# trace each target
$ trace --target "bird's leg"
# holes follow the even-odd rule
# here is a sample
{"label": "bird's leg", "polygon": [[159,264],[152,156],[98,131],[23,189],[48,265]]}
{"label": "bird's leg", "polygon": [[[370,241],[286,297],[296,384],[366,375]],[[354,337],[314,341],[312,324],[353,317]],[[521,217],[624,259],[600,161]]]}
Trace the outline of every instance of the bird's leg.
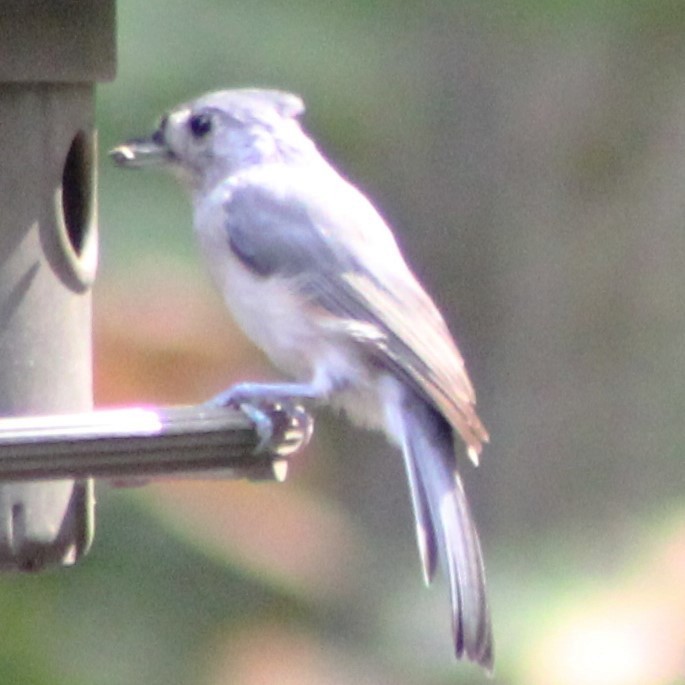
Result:
{"label": "bird's leg", "polygon": [[210,399],[207,403],[213,406],[238,406],[243,403],[255,400],[259,401],[270,400],[282,400],[294,398],[299,399],[317,399],[321,394],[312,384],[302,383],[265,383],[243,382],[232,386]]}
{"label": "bird's leg", "polygon": [[320,394],[311,384],[283,383],[247,383],[237,384],[218,394],[205,404],[212,406],[228,406],[240,409],[253,423],[260,439],[255,452],[268,452],[286,455],[305,445],[311,436],[313,428],[313,420],[302,405],[302,400],[317,398]]}

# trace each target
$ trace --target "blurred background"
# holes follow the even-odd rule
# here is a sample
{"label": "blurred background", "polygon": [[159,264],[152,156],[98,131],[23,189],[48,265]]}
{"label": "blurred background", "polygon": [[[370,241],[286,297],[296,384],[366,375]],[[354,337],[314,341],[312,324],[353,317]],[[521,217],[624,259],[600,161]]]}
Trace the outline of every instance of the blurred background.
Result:
{"label": "blurred background", "polygon": [[672,0],[483,0],[346,0],[148,2],[119,0],[119,77],[98,89],[101,261],[95,296],[96,397],[98,405],[199,402],[238,380],[278,377],[232,325],[204,272],[192,241],[190,205],[169,177],[122,172],[111,167],[104,152],[125,138],[146,133],[164,109],[211,89],[252,85],[299,92],[309,105],[305,123],[327,155],[369,194],[395,228],[407,256],[451,323],[478,391],[480,412],[493,437],[478,470],[462,467],[486,556],[498,660],[494,679],[452,657],[446,584],[423,589],[401,460],[378,436],[353,431],[343,419],[321,411],[313,443],[295,458],[287,484],[177,482],[124,491],[99,486],[98,529],[92,553],[76,568],[33,577],[0,577],[0,682],[49,685],[319,685],[493,683],[536,685],[656,685],[685,683],[685,199],[685,2]]}

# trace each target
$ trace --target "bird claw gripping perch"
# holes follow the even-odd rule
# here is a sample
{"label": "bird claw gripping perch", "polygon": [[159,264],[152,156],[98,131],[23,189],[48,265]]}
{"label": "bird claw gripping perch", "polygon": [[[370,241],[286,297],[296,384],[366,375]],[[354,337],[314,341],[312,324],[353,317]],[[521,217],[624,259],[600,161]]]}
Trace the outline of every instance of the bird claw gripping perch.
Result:
{"label": "bird claw gripping perch", "polygon": [[252,420],[260,440],[254,453],[270,453],[285,457],[290,455],[306,445],[310,440],[313,430],[313,419],[306,411],[302,404],[291,400],[265,400],[261,399],[257,401],[244,402],[239,405],[239,409]]}
{"label": "bird claw gripping perch", "polygon": [[313,419],[298,399],[260,393],[260,385],[244,384],[230,388],[211,399],[207,404],[211,406],[229,406],[240,410],[252,421],[260,441],[255,449],[256,454],[264,453],[287,457],[307,445],[313,432]]}

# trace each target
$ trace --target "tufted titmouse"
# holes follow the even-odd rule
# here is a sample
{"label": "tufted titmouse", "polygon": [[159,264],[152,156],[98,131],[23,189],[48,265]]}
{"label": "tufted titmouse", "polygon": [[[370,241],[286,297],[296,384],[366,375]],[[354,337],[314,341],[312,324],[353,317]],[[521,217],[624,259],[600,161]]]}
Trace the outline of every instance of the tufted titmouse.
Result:
{"label": "tufted titmouse", "polygon": [[475,463],[488,436],[475,411],[475,395],[460,354],[438,310],[406,264],[389,228],[369,200],[330,165],[297,122],[305,107],[298,96],[278,91],[248,89],[213,92],[169,111],[150,138],[129,141],[110,152],[116,164],[132,168],[162,166],[172,171],[191,192],[195,231],[214,278],[238,324],[278,367],[295,379],[292,384],[240,384],[220,395],[217,401],[241,405],[280,398],[316,399],[344,409],[354,422],[383,431],[402,450],[415,516],[419,548],[426,584],[432,580],[438,559],[444,564],[449,582],[456,656],[472,660],[491,670],[493,662],[492,634],[480,544],[456,465],[454,439],[458,434]]}

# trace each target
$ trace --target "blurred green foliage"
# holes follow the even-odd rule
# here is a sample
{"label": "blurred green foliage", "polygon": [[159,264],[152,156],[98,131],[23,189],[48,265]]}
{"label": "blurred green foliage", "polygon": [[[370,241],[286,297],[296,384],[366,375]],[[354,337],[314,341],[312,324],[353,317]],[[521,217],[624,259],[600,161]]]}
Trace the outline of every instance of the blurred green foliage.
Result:
{"label": "blurred green foliage", "polygon": [[[464,469],[488,563],[498,660],[495,682],[555,685],[659,685],[685,683],[685,535],[683,490],[685,329],[684,278],[685,2],[560,0],[372,2],[170,0],[161,4],[122,0],[119,9],[119,71],[116,81],[99,86],[101,270],[95,301],[100,402],[137,401],[143,392],[171,403],[203,398],[231,381],[212,355],[223,311],[196,259],[186,198],[164,176],[126,174],[110,166],[104,152],[122,139],[147,132],[164,109],[209,89],[246,85],[271,86],[301,93],[307,102],[306,125],[329,156],[368,191],[397,229],[402,244],[458,333],[493,440],[477,473]],[[95,546],[78,568],[40,575],[0,577],[0,682],[43,685],[334,683],[486,683],[485,674],[451,659],[445,586],[422,592],[400,459],[378,438],[354,433],[338,417],[322,416],[313,448],[299,458],[289,483],[238,490],[225,485],[226,512],[203,490],[101,491]],[[224,353],[237,378],[268,371],[228,336]],[[164,325],[165,313],[202,331],[190,344]],[[194,387],[170,387],[168,375],[195,375],[216,369]],[[123,367],[136,361],[137,386],[121,380]],[[201,326],[191,317],[210,302]]]}

